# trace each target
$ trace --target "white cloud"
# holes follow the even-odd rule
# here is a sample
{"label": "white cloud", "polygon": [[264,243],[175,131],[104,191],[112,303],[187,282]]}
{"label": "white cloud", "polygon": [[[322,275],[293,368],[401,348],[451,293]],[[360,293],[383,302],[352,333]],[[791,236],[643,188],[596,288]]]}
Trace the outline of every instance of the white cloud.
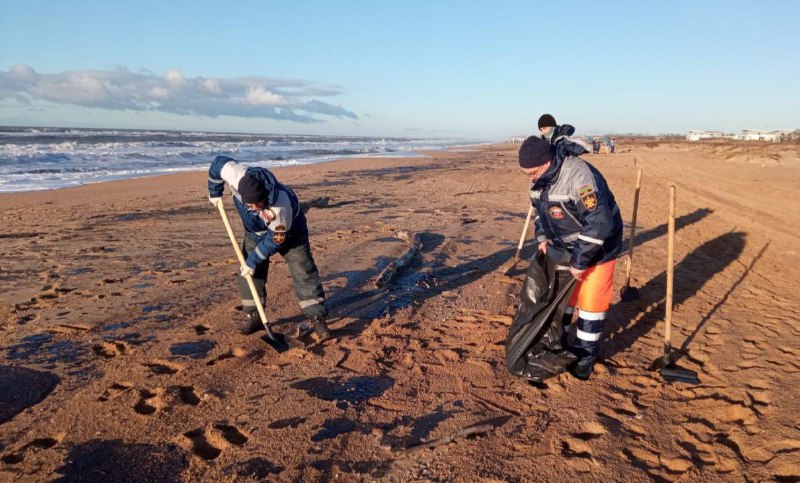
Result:
{"label": "white cloud", "polygon": [[172,87],[178,89],[184,88],[187,83],[186,79],[183,73],[179,70],[175,69],[171,69],[166,73],[165,77],[168,84]]}
{"label": "white cloud", "polygon": [[213,117],[225,115],[253,118],[266,118],[290,120],[301,122],[322,122],[322,116],[358,119],[357,115],[338,104],[322,101],[316,97],[329,97],[341,94],[338,89],[317,86],[305,81],[260,77],[232,78],[188,78],[179,70],[173,69],[160,76],[145,70],[134,73],[122,67],[107,71],[85,70],[50,74],[38,73],[28,65],[15,65],[7,72],[0,71],[0,99],[12,99],[22,102],[41,100],[55,103],[116,110],[155,111],[184,115],[199,115]]}
{"label": "white cloud", "polygon": [[209,94],[216,95],[222,95],[222,90],[219,81],[212,79],[203,79],[199,81],[199,86],[201,90]]}
{"label": "white cloud", "polygon": [[255,106],[262,105],[283,105],[287,103],[282,97],[267,90],[262,86],[257,86],[249,88],[245,97],[245,103]]}

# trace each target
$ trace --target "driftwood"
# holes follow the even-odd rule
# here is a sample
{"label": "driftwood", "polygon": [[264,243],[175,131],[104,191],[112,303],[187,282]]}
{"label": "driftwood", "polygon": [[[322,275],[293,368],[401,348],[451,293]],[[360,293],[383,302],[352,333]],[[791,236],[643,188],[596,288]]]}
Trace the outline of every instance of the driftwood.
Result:
{"label": "driftwood", "polygon": [[510,418],[510,416],[502,416],[493,418],[468,426],[448,435],[433,440],[408,447],[404,450],[408,453],[414,453],[422,450],[434,448],[452,442],[457,439],[486,433],[506,423]]}
{"label": "driftwood", "polygon": [[322,196],[324,197],[318,197],[311,200],[300,203],[302,208],[305,213],[310,209],[315,207],[319,208],[323,208],[328,206],[330,201],[329,197]]}
{"label": "driftwood", "polygon": [[380,288],[386,285],[396,274],[400,270],[409,264],[410,261],[414,256],[422,247],[421,241],[416,233],[405,230],[402,230],[395,233],[394,236],[405,241],[409,244],[408,250],[399,258],[391,262],[374,280],[374,287]]}

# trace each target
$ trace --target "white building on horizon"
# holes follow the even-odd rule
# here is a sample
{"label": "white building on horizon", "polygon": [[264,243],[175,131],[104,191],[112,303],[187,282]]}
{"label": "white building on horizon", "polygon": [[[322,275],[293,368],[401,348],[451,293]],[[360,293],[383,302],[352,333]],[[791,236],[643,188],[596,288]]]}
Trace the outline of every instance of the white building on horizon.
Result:
{"label": "white building on horizon", "polygon": [[737,136],[737,140],[750,141],[764,141],[779,142],[787,135],[793,131],[789,130],[784,130],[768,131],[744,129]]}
{"label": "white building on horizon", "polygon": [[705,139],[730,139],[744,141],[762,141],[779,142],[785,138],[787,138],[795,131],[789,130],[780,130],[770,131],[746,129],[736,133],[726,133],[719,131],[711,131],[695,130],[689,131],[686,137],[686,141],[697,141]]}
{"label": "white building on horizon", "polygon": [[736,135],[722,132],[723,131],[713,131],[697,130],[693,130],[688,132],[686,139],[688,141],[698,141],[704,139],[736,139]]}

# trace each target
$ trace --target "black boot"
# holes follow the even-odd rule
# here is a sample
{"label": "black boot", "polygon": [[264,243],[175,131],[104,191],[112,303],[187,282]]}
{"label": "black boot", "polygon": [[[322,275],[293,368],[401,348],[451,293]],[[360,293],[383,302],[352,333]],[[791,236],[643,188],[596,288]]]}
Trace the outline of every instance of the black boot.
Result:
{"label": "black boot", "polygon": [[317,316],[312,318],[312,323],[319,343],[332,338],[332,336],[326,324],[325,318],[321,316]]}
{"label": "black boot", "polygon": [[309,322],[304,320],[299,323],[297,329],[297,339],[304,339],[310,336],[313,331],[314,330],[312,326]]}
{"label": "black boot", "polygon": [[258,311],[246,312],[246,318],[237,324],[238,331],[244,335],[250,335],[262,330],[265,330]]}

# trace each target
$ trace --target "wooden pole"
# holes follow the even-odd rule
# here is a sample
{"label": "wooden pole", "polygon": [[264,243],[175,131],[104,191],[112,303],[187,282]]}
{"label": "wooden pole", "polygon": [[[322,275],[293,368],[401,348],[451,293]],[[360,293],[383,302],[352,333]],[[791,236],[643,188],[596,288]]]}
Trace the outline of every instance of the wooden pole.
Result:
{"label": "wooden pole", "polygon": [[675,223],[675,207],[676,189],[674,185],[670,185],[670,192],[668,230],[667,276],[666,299],[665,334],[664,365],[670,364],[671,342],[671,324],[673,304],[674,266],[674,245]]}
{"label": "wooden pole", "polygon": [[626,270],[625,287],[630,287],[630,282],[632,267],[632,263],[634,248],[634,241],[637,218],[639,198],[642,175],[642,170],[638,168],[637,173],[634,201],[630,231],[628,257]]}

